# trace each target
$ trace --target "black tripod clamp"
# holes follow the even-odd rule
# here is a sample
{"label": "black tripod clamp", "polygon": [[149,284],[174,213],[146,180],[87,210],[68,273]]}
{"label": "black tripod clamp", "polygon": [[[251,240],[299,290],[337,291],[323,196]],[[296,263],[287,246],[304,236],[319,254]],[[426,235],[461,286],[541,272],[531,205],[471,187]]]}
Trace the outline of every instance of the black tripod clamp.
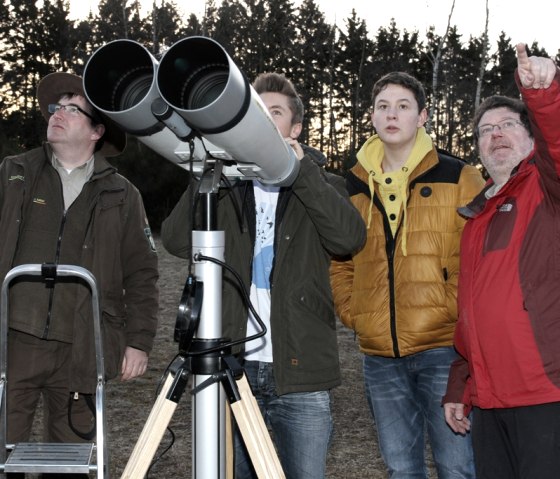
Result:
{"label": "black tripod clamp", "polygon": [[183,356],[178,356],[169,367],[169,371],[173,376],[173,382],[166,394],[165,398],[178,404],[188,383],[188,377],[189,373],[188,364],[188,360]]}
{"label": "black tripod clamp", "polygon": [[[218,351],[207,354],[190,356],[190,366],[192,374],[205,375],[210,377],[192,389],[191,394],[194,395],[209,386],[216,383],[221,382],[223,386],[230,404],[241,399],[236,383],[244,374],[243,368],[237,359],[231,353],[231,347],[227,346]],[[194,339],[192,343],[193,351],[202,345],[206,348],[213,348],[221,343],[230,343],[225,339],[210,340],[206,339]]]}

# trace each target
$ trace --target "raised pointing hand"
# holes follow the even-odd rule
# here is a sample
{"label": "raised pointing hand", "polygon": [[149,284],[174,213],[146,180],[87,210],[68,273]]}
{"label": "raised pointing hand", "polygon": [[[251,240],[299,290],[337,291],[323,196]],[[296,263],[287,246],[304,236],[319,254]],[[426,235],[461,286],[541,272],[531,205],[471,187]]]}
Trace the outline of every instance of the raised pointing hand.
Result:
{"label": "raised pointing hand", "polygon": [[516,47],[518,62],[518,72],[521,83],[524,88],[541,89],[546,89],[551,85],[556,73],[556,65],[552,59],[544,57],[528,56],[525,44],[519,42]]}

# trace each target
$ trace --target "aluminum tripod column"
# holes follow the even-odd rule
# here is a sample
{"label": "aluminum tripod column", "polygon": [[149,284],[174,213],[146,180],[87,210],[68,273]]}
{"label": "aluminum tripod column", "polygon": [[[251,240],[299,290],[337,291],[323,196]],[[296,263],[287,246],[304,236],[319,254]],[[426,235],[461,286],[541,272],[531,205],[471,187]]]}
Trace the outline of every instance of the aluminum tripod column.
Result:
{"label": "aluminum tripod column", "polygon": [[[226,434],[225,430],[226,422],[226,399],[221,382],[216,382],[196,393],[193,398],[192,421],[193,479],[222,479],[226,477]],[[224,262],[225,233],[221,231],[192,231],[193,244],[193,259],[195,267],[195,275],[198,280],[203,282],[204,292],[200,321],[196,335],[196,339],[215,339],[222,338],[222,267],[210,261],[197,262],[195,258],[198,253]],[[198,375],[193,375],[194,389],[211,376],[208,375]]]}

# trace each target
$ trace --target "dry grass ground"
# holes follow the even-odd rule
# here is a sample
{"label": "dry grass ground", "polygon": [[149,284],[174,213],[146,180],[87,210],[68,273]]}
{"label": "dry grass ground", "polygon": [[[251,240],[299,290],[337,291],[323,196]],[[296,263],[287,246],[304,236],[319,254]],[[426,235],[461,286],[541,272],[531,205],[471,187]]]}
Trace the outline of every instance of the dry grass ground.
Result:
{"label": "dry grass ground", "polygon": [[[156,399],[156,390],[162,376],[178,350],[178,345],[172,340],[178,305],[187,271],[185,262],[169,255],[157,240],[160,263],[160,321],[158,332],[147,373],[141,378],[125,383],[114,381],[107,383],[106,405],[108,429],[107,443],[110,451],[110,474],[113,479],[121,476]],[[335,428],[327,466],[327,477],[332,479],[339,478],[381,479],[387,477],[377,446],[373,425],[365,400],[361,371],[361,356],[352,332],[340,326],[338,332],[343,384],[333,391],[333,413]],[[175,435],[173,446],[152,468],[149,477],[171,479],[192,477],[191,466],[191,407],[189,387],[183,395],[169,424]],[[166,432],[157,454],[171,442],[171,435]]]}

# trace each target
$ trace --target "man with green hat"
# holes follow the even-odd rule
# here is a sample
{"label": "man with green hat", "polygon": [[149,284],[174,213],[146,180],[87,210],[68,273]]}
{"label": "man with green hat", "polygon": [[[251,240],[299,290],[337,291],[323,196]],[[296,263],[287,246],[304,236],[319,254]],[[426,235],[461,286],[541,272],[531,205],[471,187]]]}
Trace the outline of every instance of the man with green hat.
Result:
{"label": "man with green hat", "polygon": [[[86,99],[81,78],[72,74],[57,72],[47,76],[38,84],[37,97],[42,114],[48,122],[47,140],[41,147],[3,160],[0,169],[0,281],[15,265],[48,263],[75,265],[91,270],[97,281],[102,319],[105,371],[107,380],[121,374],[122,381],[138,377],[145,372],[157,325],[158,295],[157,283],[158,275],[156,252],[140,194],[104,157],[118,155],[126,146],[126,136],[113,122],[95,110]],[[93,439],[95,422],[92,398],[96,387],[96,367],[90,290],[78,280],[49,283],[22,280],[12,283],[9,299],[7,422],[9,443],[26,442],[29,438],[37,404],[43,396],[45,442],[81,442]]]}

